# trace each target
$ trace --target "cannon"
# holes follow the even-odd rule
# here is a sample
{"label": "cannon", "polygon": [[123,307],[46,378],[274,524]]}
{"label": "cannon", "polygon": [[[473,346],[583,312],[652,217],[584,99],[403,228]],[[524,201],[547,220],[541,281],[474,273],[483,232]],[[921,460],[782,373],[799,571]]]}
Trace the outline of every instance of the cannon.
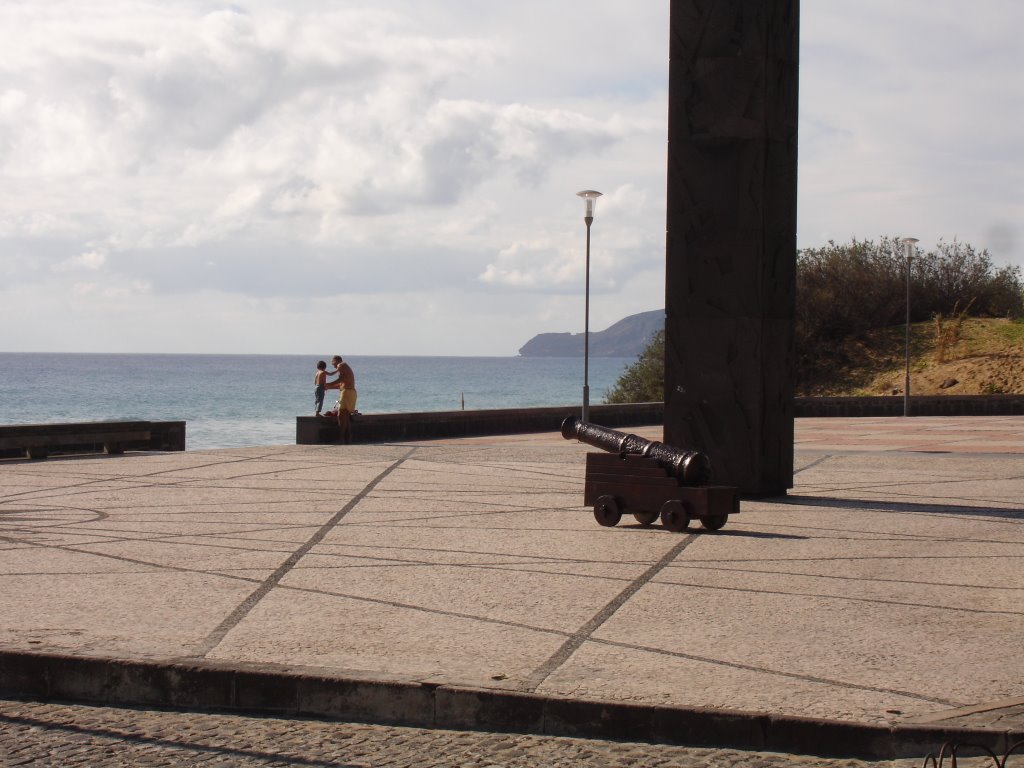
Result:
{"label": "cannon", "polygon": [[595,519],[602,526],[616,526],[624,514],[631,514],[644,527],[649,527],[659,518],[666,529],[676,532],[687,530],[692,520],[699,519],[704,529],[715,532],[725,526],[729,515],[740,512],[738,488],[712,485],[712,466],[709,457],[701,451],[682,449],[582,421],[570,415],[562,421],[561,434],[566,439],[575,439],[601,449],[605,453],[587,453],[584,504],[593,506]]}
{"label": "cannon", "polygon": [[565,439],[575,439],[619,456],[635,455],[652,459],[678,479],[682,484],[695,486],[708,484],[711,478],[711,463],[707,455],[699,451],[678,449],[656,441],[650,441],[633,434],[624,433],[580,420],[570,415],[563,420],[560,432]]}

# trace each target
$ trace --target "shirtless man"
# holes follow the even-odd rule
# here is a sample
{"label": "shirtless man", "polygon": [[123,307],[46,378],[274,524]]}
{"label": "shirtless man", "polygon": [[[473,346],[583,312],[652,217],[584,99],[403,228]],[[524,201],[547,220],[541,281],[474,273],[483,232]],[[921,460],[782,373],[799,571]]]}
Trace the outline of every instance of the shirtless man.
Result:
{"label": "shirtless man", "polygon": [[357,397],[354,374],[350,366],[344,362],[341,356],[335,355],[331,360],[338,378],[325,383],[325,389],[339,389],[339,396],[337,407],[337,417],[342,441],[347,444],[351,443],[351,414],[355,412]]}

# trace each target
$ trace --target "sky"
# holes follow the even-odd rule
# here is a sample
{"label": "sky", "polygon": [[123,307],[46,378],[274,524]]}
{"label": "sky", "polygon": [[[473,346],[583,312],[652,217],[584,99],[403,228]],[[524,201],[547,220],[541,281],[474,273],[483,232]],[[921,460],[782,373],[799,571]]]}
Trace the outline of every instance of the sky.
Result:
{"label": "sky", "polygon": [[[516,0],[240,0],[229,4],[194,0],[0,0],[0,351],[354,355],[512,355],[536,333],[584,330],[585,233],[580,189],[601,190],[592,231],[590,329],[599,330],[628,315],[663,307],[669,0]],[[798,247],[885,236],[916,236],[924,249],[955,238],[989,250],[995,264],[1024,265],[1024,167],[1020,142],[1024,117],[1024,4],[1018,0],[801,0]]]}

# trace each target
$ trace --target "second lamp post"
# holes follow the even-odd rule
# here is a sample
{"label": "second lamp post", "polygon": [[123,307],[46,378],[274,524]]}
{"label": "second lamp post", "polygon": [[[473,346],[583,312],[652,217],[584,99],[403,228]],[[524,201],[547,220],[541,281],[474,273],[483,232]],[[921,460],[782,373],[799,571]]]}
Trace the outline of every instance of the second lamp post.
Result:
{"label": "second lamp post", "polygon": [[910,416],[910,329],[911,311],[910,290],[912,261],[916,244],[918,239],[911,237],[906,237],[901,240],[905,248],[906,270],[906,311],[905,334],[905,371],[904,394],[904,417]]}
{"label": "second lamp post", "polygon": [[585,203],[586,245],[585,318],[584,343],[584,375],[582,413],[581,417],[584,422],[589,421],[589,380],[588,376],[589,366],[589,294],[590,272],[590,231],[594,216],[595,200],[603,194],[593,190],[585,190],[577,193],[579,197],[583,198]]}

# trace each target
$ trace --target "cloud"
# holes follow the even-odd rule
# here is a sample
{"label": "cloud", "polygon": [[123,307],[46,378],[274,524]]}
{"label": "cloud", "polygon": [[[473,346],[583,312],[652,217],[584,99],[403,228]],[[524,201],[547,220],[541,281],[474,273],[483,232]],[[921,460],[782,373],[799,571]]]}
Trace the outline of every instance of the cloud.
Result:
{"label": "cloud", "polygon": [[[599,293],[613,292],[639,273],[650,270],[664,271],[663,232],[649,229],[635,222],[647,222],[650,206],[647,193],[631,184],[624,184],[598,199],[592,231],[591,266],[591,289]],[[558,234],[517,240],[498,253],[478,277],[482,284],[494,287],[550,293],[574,292],[584,283],[586,275],[586,257],[585,238],[578,227]],[[582,220],[583,202],[578,200],[578,221]],[[610,230],[600,226],[612,221]]]}
{"label": "cloud", "polygon": [[138,297],[149,294],[151,286],[144,281],[135,281],[119,284],[101,283],[85,281],[74,283],[71,288],[72,294],[80,298],[95,297],[105,301]]}
{"label": "cloud", "polygon": [[500,252],[497,259],[488,265],[480,277],[481,281],[488,284],[533,289],[543,287],[562,287],[571,280],[575,286],[579,284],[579,271],[575,255],[567,244],[556,244],[546,239],[515,243]]}
{"label": "cloud", "polygon": [[100,269],[106,264],[106,256],[102,251],[90,250],[51,266],[50,270],[57,273],[62,272],[86,270],[90,270],[95,271]]}
{"label": "cloud", "polygon": [[1018,152],[1019,126],[1024,120],[1024,103],[1007,95],[1021,92],[1024,55],[1015,37],[1024,21],[1024,6],[1011,0],[993,0],[977,7],[955,0],[900,4],[899,12],[880,0],[870,0],[839,12],[823,4],[803,5],[801,24],[800,240],[803,245],[885,234],[913,234],[930,243],[957,235],[978,246],[991,248],[997,260],[1024,263],[1024,252],[1011,240],[989,237],[1020,218],[1024,174],[1017,164],[1006,161]]}
{"label": "cloud", "polygon": [[[325,254],[375,290],[387,284],[373,275],[375,264],[394,264],[433,235],[433,264],[442,253],[446,263],[432,270],[404,269],[401,274],[418,274],[425,290],[451,278],[452,269],[462,263],[465,233],[481,222],[478,196],[484,187],[535,189],[576,158],[597,156],[653,124],[612,114],[594,116],[570,109],[447,97],[444,90],[463,72],[489,68],[503,46],[485,38],[424,35],[409,18],[390,11],[316,6],[315,12],[287,11],[271,6],[209,10],[205,4],[98,3],[87,6],[57,2],[34,14],[28,7],[0,7],[0,26],[30,31],[13,45],[0,76],[3,186],[0,234],[8,239],[58,237],[103,245],[104,263],[66,255],[48,268],[53,273],[103,266],[112,276],[149,280],[156,291],[206,285],[258,294],[299,295],[320,290],[312,277],[323,272]],[[494,242],[487,247],[499,252],[507,243]],[[203,265],[221,264],[224,275]]]}
{"label": "cloud", "polygon": [[[592,326],[663,305],[669,3],[565,3],[483,3],[466,0],[241,0],[228,4],[196,0],[55,0],[45,3],[0,3],[0,299],[28,322],[0,329],[0,349],[58,347],[73,335],[75,348],[292,351],[300,339],[335,339],[339,328],[352,329],[358,353],[512,353],[537,331],[581,329],[585,258],[580,188],[601,189],[591,252]],[[1024,62],[1015,36],[1024,24],[1024,7],[1015,0],[908,0],[897,5],[869,0],[855,4],[805,3],[802,8],[799,244],[913,233],[925,243],[955,237],[992,250],[996,261],[1024,262],[1021,198],[1024,171],[1015,161],[1024,104],[1018,99]],[[172,333],[167,316],[188,318]]]}

